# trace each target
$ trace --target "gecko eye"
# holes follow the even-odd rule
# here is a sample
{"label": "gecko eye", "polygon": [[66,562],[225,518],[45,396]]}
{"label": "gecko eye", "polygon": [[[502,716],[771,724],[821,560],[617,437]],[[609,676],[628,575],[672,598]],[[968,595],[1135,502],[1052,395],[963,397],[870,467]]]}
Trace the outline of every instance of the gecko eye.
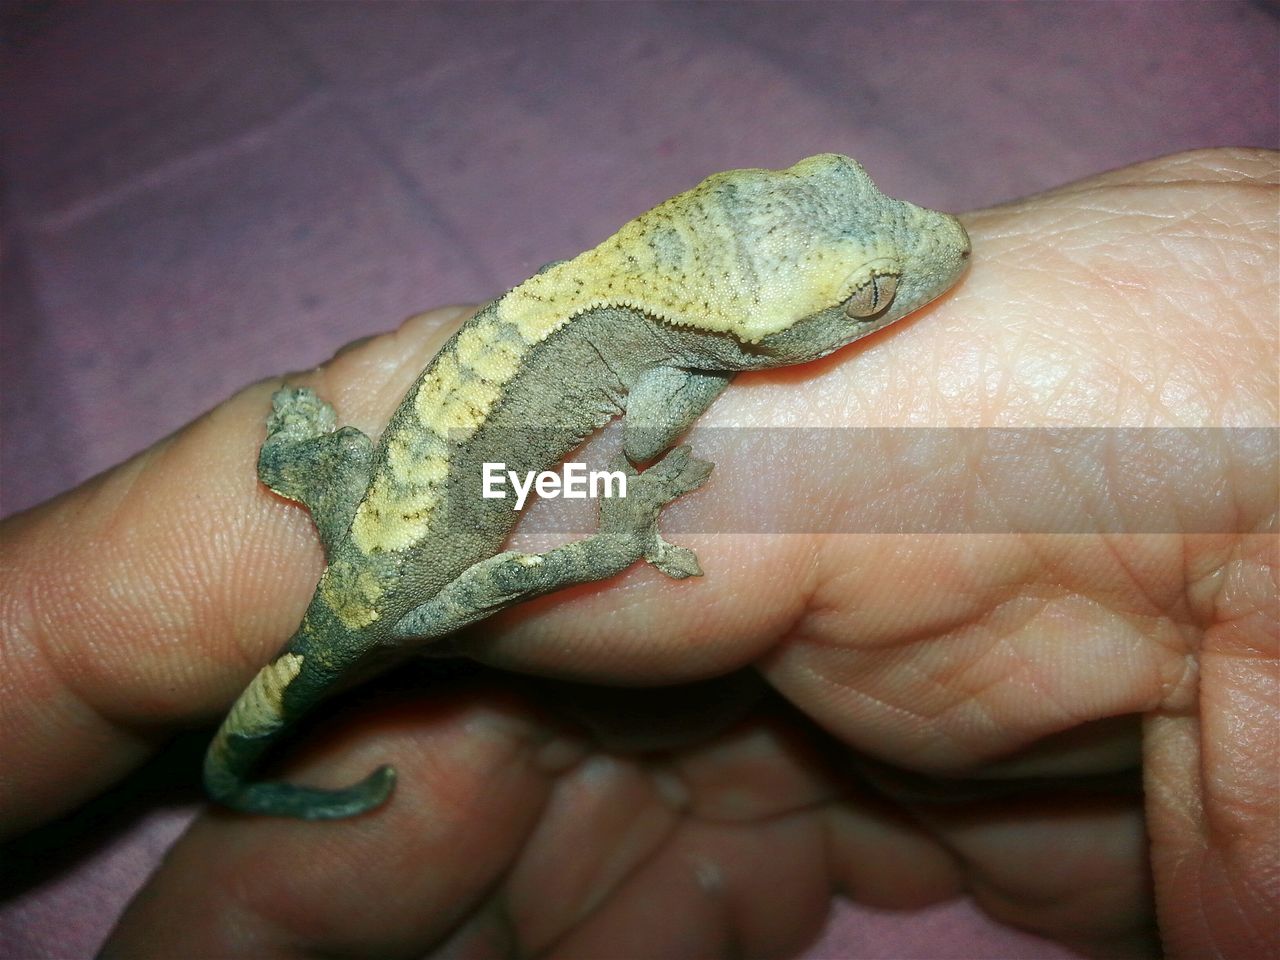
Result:
{"label": "gecko eye", "polygon": [[893,301],[898,285],[898,276],[893,273],[873,273],[857,287],[845,302],[844,307],[845,314],[852,319],[864,319],[883,312]]}

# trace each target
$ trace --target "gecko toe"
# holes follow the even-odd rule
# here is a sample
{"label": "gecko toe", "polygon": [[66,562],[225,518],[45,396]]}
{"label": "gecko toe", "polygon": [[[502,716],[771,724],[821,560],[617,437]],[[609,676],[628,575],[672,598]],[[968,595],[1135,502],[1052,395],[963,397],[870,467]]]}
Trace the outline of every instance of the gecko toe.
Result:
{"label": "gecko toe", "polygon": [[645,559],[666,575],[674,579],[683,579],[704,575],[695,553],[691,550],[670,543],[657,536],[655,546],[646,554]]}

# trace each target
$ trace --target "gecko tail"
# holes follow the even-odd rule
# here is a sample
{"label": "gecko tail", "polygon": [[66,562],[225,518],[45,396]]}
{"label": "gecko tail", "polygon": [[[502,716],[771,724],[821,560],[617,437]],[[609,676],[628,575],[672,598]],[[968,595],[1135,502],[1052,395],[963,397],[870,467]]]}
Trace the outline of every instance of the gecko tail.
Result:
{"label": "gecko tail", "polygon": [[359,782],[346,788],[332,790],[304,787],[282,782],[261,782],[244,784],[215,797],[222,804],[238,811],[252,814],[294,818],[313,821],[342,819],[356,816],[379,807],[388,798],[394,787],[396,776],[393,767],[383,765]]}
{"label": "gecko tail", "polygon": [[[211,799],[244,813],[312,820],[331,820],[352,817],[374,809],[385,802],[393,790],[396,778],[394,768],[383,765],[354,785],[338,789],[311,788],[280,782],[251,782],[246,778],[286,725],[285,716],[296,716],[303,708],[320,699],[328,685],[328,677],[314,676],[304,666],[304,655],[287,651],[259,672],[231,708],[210,745],[204,761],[204,785]],[[289,694],[287,712],[284,706],[286,690]]]}

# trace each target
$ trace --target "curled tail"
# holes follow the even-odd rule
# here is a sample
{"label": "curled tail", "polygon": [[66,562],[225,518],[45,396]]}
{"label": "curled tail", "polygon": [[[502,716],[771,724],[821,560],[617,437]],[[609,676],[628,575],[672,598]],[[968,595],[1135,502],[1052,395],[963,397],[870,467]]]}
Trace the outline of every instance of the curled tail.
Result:
{"label": "curled tail", "polygon": [[339,819],[357,815],[383,804],[393,789],[396,774],[390,766],[382,766],[351,787],[334,790],[302,787],[280,782],[248,782],[244,779],[286,726],[285,694],[288,690],[288,715],[295,716],[320,699],[330,686],[323,671],[311,669],[311,659],[298,652],[285,652],[259,671],[232,707],[210,745],[204,762],[204,784],[211,798],[241,812],[315,820]]}

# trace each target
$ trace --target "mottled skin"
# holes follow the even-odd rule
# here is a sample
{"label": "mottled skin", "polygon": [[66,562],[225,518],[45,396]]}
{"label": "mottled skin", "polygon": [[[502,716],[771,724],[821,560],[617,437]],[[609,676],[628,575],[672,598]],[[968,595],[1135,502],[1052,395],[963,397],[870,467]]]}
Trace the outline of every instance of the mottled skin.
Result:
{"label": "mottled skin", "polygon": [[[361,675],[505,607],[574,584],[610,577],[643,558],[676,579],[701,574],[693,553],[662,540],[655,525],[662,506],[702,484],[712,466],[670,447],[738,372],[799,363],[821,357],[914,311],[953,285],[969,253],[968,238],[955,218],[883,196],[855,160],[820,154],[783,171],[739,170],[718,174],[637,218],[599,246],[569,261],[552,264],[476,314],[445,344],[401,403],[377,445],[351,426],[336,430],[334,412],[308,389],[278,391],[258,465],[263,483],[311,509],[329,562],[296,635],[239,697],[210,747],[205,764],[206,787],[216,800],[242,811],[314,819],[349,817],[382,804],[393,788],[394,772],[384,766],[356,785],[333,791],[245,780],[252,767],[288,724],[351,675]],[[623,450],[616,467],[630,473],[627,498],[602,500],[599,533],[538,555],[499,552],[517,518],[509,500],[481,498],[482,462],[501,461],[520,473],[553,467],[589,434],[625,412]],[[632,467],[662,458],[640,474]]]}

